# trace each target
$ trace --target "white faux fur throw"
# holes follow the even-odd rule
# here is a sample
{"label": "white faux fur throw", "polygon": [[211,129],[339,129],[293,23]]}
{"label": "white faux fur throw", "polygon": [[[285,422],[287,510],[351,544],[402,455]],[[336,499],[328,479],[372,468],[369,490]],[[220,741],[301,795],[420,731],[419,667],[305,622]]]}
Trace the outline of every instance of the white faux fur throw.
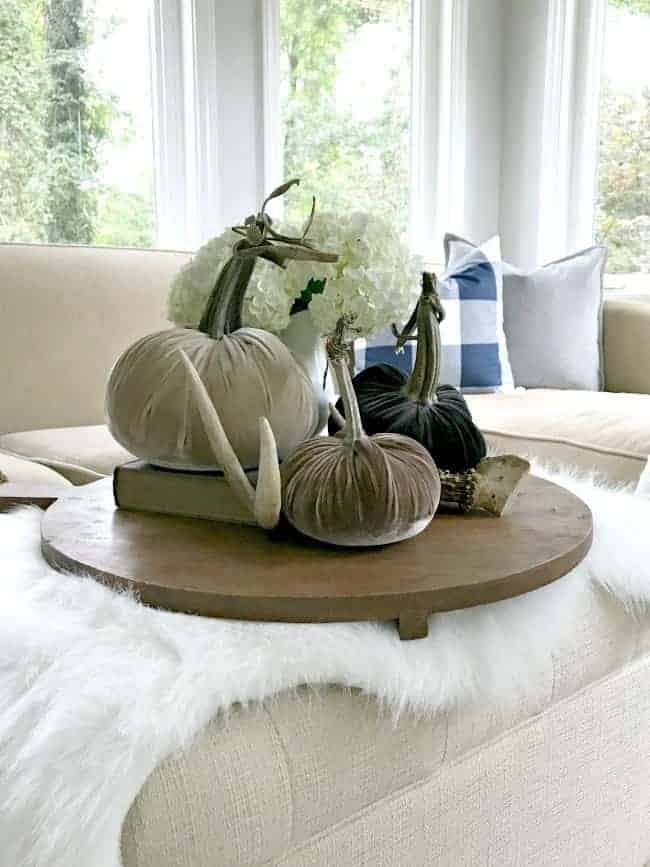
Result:
{"label": "white faux fur throw", "polygon": [[566,477],[560,480],[590,503],[595,516],[595,543],[586,561],[569,575],[536,593],[492,605],[431,617],[429,638],[402,644],[393,624],[282,625],[211,620],[151,610],[90,580],[63,576],[45,566],[39,551],[39,512],[28,509],[0,516],[0,867],[118,867],[121,823],[147,776],[166,755],[188,743],[213,715],[235,703],[257,700],[304,683],[333,683],[361,688],[397,708],[432,713],[469,700],[498,702],[533,683],[571,621],[572,600],[599,585],[623,603],[630,617],[645,617],[650,598],[650,498],[601,489]]}

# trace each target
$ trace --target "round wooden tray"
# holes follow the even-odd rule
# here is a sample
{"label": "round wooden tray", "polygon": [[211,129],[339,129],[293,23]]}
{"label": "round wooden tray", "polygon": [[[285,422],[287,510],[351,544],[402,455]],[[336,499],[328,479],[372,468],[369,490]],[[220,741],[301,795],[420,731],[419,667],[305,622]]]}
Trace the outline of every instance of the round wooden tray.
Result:
{"label": "round wooden tray", "polygon": [[42,549],[47,562],[61,570],[89,574],[110,585],[135,590],[144,604],[207,616],[270,621],[303,622],[371,620],[397,620],[402,639],[427,635],[427,616],[433,612],[457,609],[495,601],[534,590],[564,575],[584,558],[592,542],[592,515],[587,505],[567,490],[531,475],[522,482],[503,518],[494,518],[478,512],[466,516],[438,514],[427,530],[411,540],[381,548],[355,549],[333,548],[313,543],[285,526],[271,535],[255,527],[117,510],[113,501],[111,479],[67,491],[45,514],[42,523]]}

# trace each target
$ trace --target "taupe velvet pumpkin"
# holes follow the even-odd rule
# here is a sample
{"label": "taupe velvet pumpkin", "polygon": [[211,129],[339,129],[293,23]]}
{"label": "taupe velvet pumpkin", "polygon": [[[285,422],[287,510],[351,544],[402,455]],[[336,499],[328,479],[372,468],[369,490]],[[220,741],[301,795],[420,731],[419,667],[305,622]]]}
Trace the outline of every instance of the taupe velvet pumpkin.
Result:
{"label": "taupe velvet pumpkin", "polygon": [[147,461],[164,466],[204,468],[214,466],[214,457],[198,412],[188,393],[186,375],[178,350],[182,349],[196,368],[219,414],[233,448],[244,468],[258,465],[258,418],[267,417],[274,431],[281,459],[319,428],[319,404],[311,382],[281,340],[259,329],[241,328],[218,339],[192,329],[175,328],[145,337],[128,349],[113,368],[108,385],[106,407],[109,429],[116,440],[131,453]]}
{"label": "taupe velvet pumpkin", "polygon": [[433,460],[424,447],[407,437],[393,434],[365,435],[347,364],[343,335],[346,322],[342,320],[334,337],[328,341],[328,357],[339,383],[347,420],[343,435],[334,437],[317,437],[298,446],[281,467],[283,512],[290,523],[304,534],[323,542],[344,546],[372,546],[397,542],[414,536],[426,528],[434,516],[440,499],[440,478]]}
{"label": "taupe velvet pumpkin", "polygon": [[268,200],[287,191],[295,181],[283,185],[270,195],[257,216],[248,218],[244,226],[235,228],[246,236],[236,244],[232,257],[219,274],[198,329],[174,328],[144,337],[126,350],[114,366],[107,386],[106,413],[109,429],[116,440],[131,453],[154,464],[175,468],[214,468],[214,456],[198,411],[187,388],[186,372],[179,349],[186,353],[205,385],[238,460],[247,468],[256,467],[259,454],[258,419],[266,416],[274,432],[281,459],[319,429],[319,395],[305,372],[279,338],[263,330],[242,327],[241,315],[244,298],[258,255],[280,266],[289,258],[336,261],[336,255],[316,252],[305,239],[309,225],[299,239],[276,235],[264,210]]}

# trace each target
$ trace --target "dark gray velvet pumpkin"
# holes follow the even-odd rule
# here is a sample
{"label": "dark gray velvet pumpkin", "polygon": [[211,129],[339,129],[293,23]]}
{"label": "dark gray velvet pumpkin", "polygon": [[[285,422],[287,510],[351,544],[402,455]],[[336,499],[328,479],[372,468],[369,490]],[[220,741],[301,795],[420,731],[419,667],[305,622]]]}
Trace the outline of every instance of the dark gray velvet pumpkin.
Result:
{"label": "dark gray velvet pumpkin", "polygon": [[[409,339],[417,326],[417,346],[415,362],[410,377],[393,365],[379,364],[367,368],[352,379],[357,398],[363,427],[369,435],[388,432],[409,436],[423,445],[430,453],[439,469],[455,472],[462,472],[475,467],[486,456],[486,445],[482,434],[474,423],[467,403],[458,390],[448,385],[439,385],[441,351],[440,322],[445,315],[437,292],[435,275],[424,273],[421,296],[414,312],[397,341],[398,348]],[[336,408],[344,414],[344,408],[340,400]],[[336,425],[330,421],[330,429]]]}

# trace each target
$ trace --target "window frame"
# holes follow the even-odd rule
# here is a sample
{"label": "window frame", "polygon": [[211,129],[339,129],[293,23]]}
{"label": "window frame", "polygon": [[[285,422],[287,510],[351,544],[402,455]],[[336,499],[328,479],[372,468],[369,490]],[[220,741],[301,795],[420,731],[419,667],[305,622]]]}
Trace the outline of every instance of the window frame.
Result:
{"label": "window frame", "polygon": [[[280,115],[280,0],[239,0],[235,5],[222,0],[154,0],[152,43],[158,244],[194,248],[252,209],[265,193],[283,179]],[[460,227],[464,222],[465,132],[469,0],[412,0],[412,108],[409,236],[414,249],[442,259],[442,233],[451,226]],[[239,63],[237,76],[228,66],[236,56],[248,58],[249,64]]]}
{"label": "window frame", "polygon": [[[636,271],[618,272],[606,270],[604,277],[604,291],[606,297],[636,299],[646,299],[650,294],[650,273],[644,269]],[[602,72],[601,78],[604,83],[606,70],[605,55],[605,45],[607,38],[607,30],[609,6],[608,0],[604,0],[603,5],[602,45],[600,61]],[[593,232],[594,238],[597,230],[596,217],[598,184],[596,179],[593,192],[594,204]],[[638,276],[642,276],[642,284],[631,286],[619,283],[625,277],[632,277],[635,284]],[[601,108],[601,91],[599,90],[596,96],[597,107],[596,112]],[[599,141],[601,134],[601,118],[598,116],[597,129],[597,134]],[[600,155],[598,152],[596,160],[596,173],[600,172],[599,159]]]}
{"label": "window frame", "polygon": [[[597,168],[598,114],[607,0],[529,0],[523,5],[510,0],[412,0],[412,98],[409,236],[413,249],[441,262],[443,233],[453,231],[479,241],[501,232],[506,257],[525,267],[592,242]],[[152,0],[150,39],[157,246],[193,249],[250,211],[282,177],[282,143],[279,105],[280,77],[279,0]]]}

